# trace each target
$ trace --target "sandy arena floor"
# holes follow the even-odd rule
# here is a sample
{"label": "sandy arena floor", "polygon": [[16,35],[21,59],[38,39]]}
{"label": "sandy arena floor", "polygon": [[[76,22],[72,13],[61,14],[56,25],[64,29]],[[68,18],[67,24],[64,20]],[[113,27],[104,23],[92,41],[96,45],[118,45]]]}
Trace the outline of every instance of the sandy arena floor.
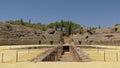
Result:
{"label": "sandy arena floor", "polygon": [[19,63],[12,63],[14,64],[8,63],[0,64],[0,68],[120,68],[120,63],[110,62],[84,62],[86,63],[78,62],[42,62],[38,63],[28,62],[21,62]]}
{"label": "sandy arena floor", "polygon": [[[116,53],[117,51],[119,57],[120,55],[120,51],[119,47],[117,50],[112,49],[114,50],[107,49],[103,50],[103,49],[98,50],[96,49],[82,49],[87,53],[88,53],[91,58],[97,61],[87,62],[37,62],[37,63],[25,61],[33,57],[41,52],[43,52],[48,49],[33,49],[29,51],[27,50],[8,50],[10,47],[9,46],[5,47],[6,46],[2,47],[0,49],[0,68],[120,68],[120,57],[118,58],[119,62],[116,62]],[[13,58],[16,56],[16,51],[18,51],[19,55],[19,60],[17,61],[20,61],[16,63],[15,60],[17,58]],[[1,53],[5,53],[4,62],[6,63],[1,63]],[[106,54],[106,61],[108,62],[104,62],[104,50]],[[16,46],[20,48],[21,46]],[[26,47],[27,46],[22,46],[22,47]],[[12,47],[15,48],[17,47]]]}
{"label": "sandy arena floor", "polygon": [[[34,57],[40,53],[41,53],[48,49],[49,48],[39,49],[23,49],[17,50],[19,49],[15,50],[9,50],[9,46],[2,46],[0,49],[0,62],[1,64],[3,59],[3,63],[16,63],[16,54],[18,54],[18,58],[17,62],[24,62]],[[21,46],[17,46],[12,46],[12,48],[21,48]],[[22,46],[23,47],[32,47],[32,45],[28,46]],[[3,57],[2,59],[2,55],[3,53]],[[35,46],[36,46],[36,45],[35,44]]]}
{"label": "sandy arena floor", "polygon": [[[89,57],[93,59],[95,61],[101,61],[105,62],[103,61],[108,62],[120,62],[120,47],[117,47],[117,48],[113,46],[114,47],[110,46],[103,46],[101,47],[107,48],[109,49],[96,49],[86,48],[82,48],[82,50],[88,54],[89,54]],[[97,47],[95,46],[91,45],[94,47]],[[111,48],[113,49],[110,49]]]}

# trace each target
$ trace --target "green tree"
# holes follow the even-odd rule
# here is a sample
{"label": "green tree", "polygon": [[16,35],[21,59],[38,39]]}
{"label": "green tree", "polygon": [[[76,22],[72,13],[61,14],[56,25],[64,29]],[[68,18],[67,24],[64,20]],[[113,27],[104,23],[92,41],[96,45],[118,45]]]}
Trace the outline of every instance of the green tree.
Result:
{"label": "green tree", "polygon": [[29,24],[31,24],[31,20],[29,18]]}
{"label": "green tree", "polygon": [[25,25],[23,20],[22,17],[20,21],[21,25],[25,26],[23,25]]}
{"label": "green tree", "polygon": [[80,29],[80,25],[75,23],[71,21],[65,21],[61,20],[60,22],[56,22],[50,23],[46,25],[47,24],[37,23],[30,22],[32,21],[30,20],[27,22],[23,21],[23,19],[19,19],[21,20],[15,20],[5,21],[8,23],[15,25],[21,25],[25,26],[36,29],[44,30],[44,31],[48,29],[48,28],[52,28],[58,31],[61,31],[65,33],[66,35],[67,36],[68,36],[74,32],[78,32],[79,30],[77,29]]}
{"label": "green tree", "polygon": [[65,21],[61,20],[60,22],[55,22],[48,24],[48,28],[55,28],[53,29],[59,30],[65,33],[66,35],[67,36],[68,36],[74,32],[75,30],[77,32],[80,27],[80,25],[75,23],[71,21]]}

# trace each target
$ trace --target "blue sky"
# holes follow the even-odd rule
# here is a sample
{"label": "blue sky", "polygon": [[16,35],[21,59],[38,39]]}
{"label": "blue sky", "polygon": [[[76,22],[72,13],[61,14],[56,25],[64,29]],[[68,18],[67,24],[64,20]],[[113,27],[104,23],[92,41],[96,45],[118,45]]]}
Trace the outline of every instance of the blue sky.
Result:
{"label": "blue sky", "polygon": [[15,20],[23,18],[26,21],[28,21],[30,18],[32,22],[36,22],[47,23],[45,24],[52,22],[63,20],[70,21],[70,20],[74,22],[78,23],[83,26],[99,26],[99,25],[104,27],[107,26],[111,26],[117,23],[120,24],[120,0],[0,0],[0,21]]}

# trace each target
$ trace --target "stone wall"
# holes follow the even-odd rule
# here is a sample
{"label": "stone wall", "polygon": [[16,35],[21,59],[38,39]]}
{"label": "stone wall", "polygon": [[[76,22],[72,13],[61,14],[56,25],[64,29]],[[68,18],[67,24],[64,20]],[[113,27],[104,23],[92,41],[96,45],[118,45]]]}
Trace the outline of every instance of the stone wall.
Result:
{"label": "stone wall", "polygon": [[54,30],[50,29],[49,28],[46,32],[44,31],[34,29],[19,25],[12,25],[8,23],[1,23],[0,26],[0,45],[18,45],[33,44],[59,44],[60,42],[61,37],[60,39],[60,33]]}
{"label": "stone wall", "polygon": [[71,42],[75,44],[73,45],[115,45],[113,46],[118,45],[119,47],[120,43],[120,33],[109,33],[105,34],[107,33],[103,33],[101,34],[87,35],[75,35],[77,36],[73,35],[71,36],[70,39]]}

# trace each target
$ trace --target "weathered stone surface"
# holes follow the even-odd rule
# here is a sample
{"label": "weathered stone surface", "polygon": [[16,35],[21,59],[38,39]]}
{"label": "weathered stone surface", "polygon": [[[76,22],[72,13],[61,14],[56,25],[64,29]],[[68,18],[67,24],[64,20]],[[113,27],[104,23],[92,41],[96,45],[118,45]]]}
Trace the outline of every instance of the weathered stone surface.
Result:
{"label": "weathered stone surface", "polygon": [[45,32],[47,32],[47,34],[54,34],[55,32],[55,30],[53,29],[49,29]]}
{"label": "weathered stone surface", "polygon": [[[23,26],[19,25],[12,25],[8,23],[1,23],[0,26],[0,45],[8,45],[12,44],[15,45],[20,44],[18,45],[23,44],[59,44],[61,37],[60,39],[60,34],[56,31],[52,29],[47,30],[46,32],[44,31],[38,30]],[[55,34],[56,33],[58,34]]]}
{"label": "weathered stone surface", "polygon": [[120,28],[120,25],[118,25],[113,27],[109,28],[111,27],[107,28],[104,28],[96,29],[94,34],[90,35],[91,34],[85,34],[85,33],[78,35],[80,34],[76,35],[71,35],[70,38],[71,43],[77,45],[84,45],[82,44],[87,45],[95,45],[93,44],[97,45],[95,44],[102,45],[120,45],[120,30],[119,32]]}

